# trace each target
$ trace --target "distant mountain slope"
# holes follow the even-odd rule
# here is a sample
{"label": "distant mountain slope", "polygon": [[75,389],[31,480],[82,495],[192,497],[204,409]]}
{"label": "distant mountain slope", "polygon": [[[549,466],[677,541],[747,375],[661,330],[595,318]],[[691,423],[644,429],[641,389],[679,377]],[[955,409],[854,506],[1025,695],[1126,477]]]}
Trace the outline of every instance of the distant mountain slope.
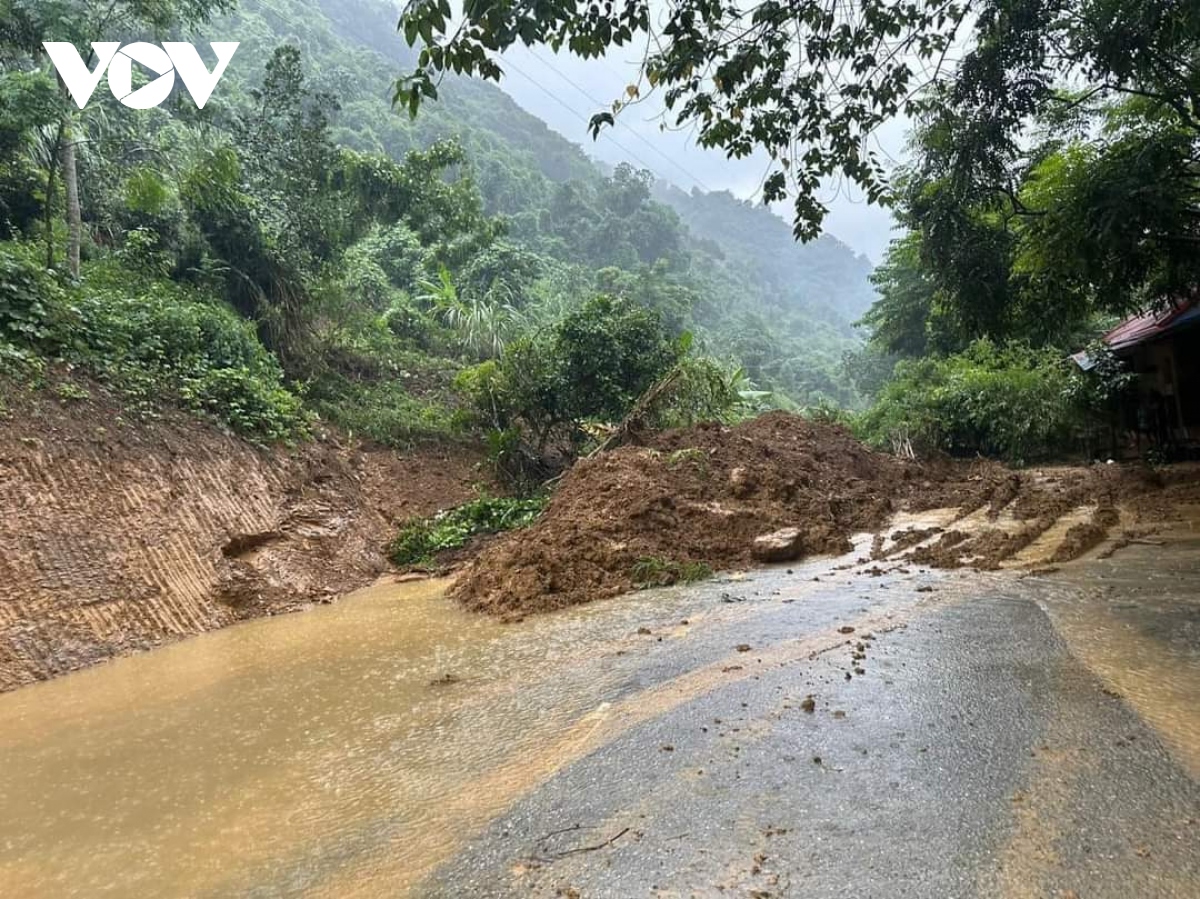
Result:
{"label": "distant mountain slope", "polygon": [[827,234],[808,244],[797,243],[792,235],[790,226],[764,206],[737,199],[727,191],[706,193],[696,189],[689,193],[662,182],[655,193],[655,198],[673,207],[695,236],[718,244],[728,261],[752,270],[782,298],[791,298],[803,308],[817,310],[824,307],[853,321],[860,317],[875,300],[874,289],[868,280],[873,267],[866,257],[855,252],[835,237]]}
{"label": "distant mountain slope", "polygon": [[[755,378],[803,403],[822,397],[848,403],[856,399],[841,374],[841,356],[862,341],[851,325],[873,301],[869,262],[829,235],[807,246],[794,244],[788,225],[768,210],[738,200],[727,192],[688,194],[663,181],[654,185],[653,199],[636,211],[655,240],[619,252],[602,247],[606,227],[599,214],[612,215],[613,180],[582,149],[548,128],[493,84],[451,77],[444,81],[439,102],[426,105],[414,121],[390,104],[395,81],[414,61],[397,30],[398,11],[382,0],[244,0],[237,12],[205,29],[216,39],[240,39],[239,78],[254,83],[274,48],[285,41],[301,47],[314,84],[340,98],[341,106],[334,137],[348,147],[398,157],[444,138],[457,138],[466,148],[488,212],[510,217],[512,238],[539,253],[595,269],[616,265],[628,270],[654,264],[658,246],[668,278],[698,297],[696,319],[717,352],[736,354]],[[567,226],[563,210],[577,204],[578,227]]]}

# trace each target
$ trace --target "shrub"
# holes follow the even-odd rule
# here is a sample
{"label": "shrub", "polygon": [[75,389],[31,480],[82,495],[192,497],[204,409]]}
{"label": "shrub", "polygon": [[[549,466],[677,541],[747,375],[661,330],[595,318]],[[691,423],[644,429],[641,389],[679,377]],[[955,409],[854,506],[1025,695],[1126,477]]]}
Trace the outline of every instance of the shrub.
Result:
{"label": "shrub", "polygon": [[272,441],[302,433],[307,423],[298,398],[283,386],[283,375],[276,358],[264,349],[251,326],[222,304],[183,286],[111,263],[88,268],[80,285],[64,289],[34,261],[24,247],[0,244],[0,335],[17,348],[77,364],[127,397],[134,406],[148,409],[158,401],[174,401],[220,420],[248,438]]}
{"label": "shrub", "polygon": [[0,376],[8,377],[25,383],[37,383],[41,381],[45,373],[45,359],[29,349],[0,340]]}
{"label": "shrub", "polygon": [[599,295],[566,317],[555,329],[552,350],[561,404],[565,413],[576,422],[591,418],[609,421],[619,420],[642,394],[674,365],[682,355],[683,347],[669,339],[658,313],[638,306],[629,300]]}
{"label": "shrub", "polygon": [[640,589],[673,585],[679,583],[689,583],[710,578],[713,574],[712,568],[705,563],[681,561],[656,557],[642,557],[635,562],[631,570],[631,577],[635,585]]}
{"label": "shrub", "polygon": [[335,376],[323,380],[313,401],[315,408],[325,417],[353,435],[368,438],[382,445],[400,448],[422,439],[451,437],[455,429],[453,413],[444,406],[412,395],[398,379],[379,382],[355,381]]}
{"label": "shrub", "polygon": [[954,454],[983,453],[1018,463],[1060,452],[1069,446],[1078,429],[1081,416],[1071,397],[1069,363],[1053,350],[1033,350],[1020,344],[1000,346],[981,338],[959,354],[902,362],[872,408],[863,415],[860,426],[863,436],[875,445],[910,443],[917,450],[941,449]]}
{"label": "shrub", "polygon": [[54,280],[34,258],[32,248],[17,244],[0,244],[0,336],[16,343],[32,343],[46,337],[51,308],[61,292]]}
{"label": "shrub", "polygon": [[285,389],[246,368],[218,368],[207,370],[195,377],[184,377],[180,394],[190,407],[223,421],[243,435],[269,441],[283,440],[295,434],[298,422],[303,420],[300,399]]}
{"label": "shrub", "polygon": [[[749,418],[764,411],[772,397],[770,392],[757,390],[742,368],[704,356],[684,355],[665,381],[661,394],[646,403],[645,422],[655,428],[687,427],[703,421],[714,421],[730,424]],[[690,348],[690,335],[685,334],[680,348],[685,354]]]}
{"label": "shrub", "polygon": [[405,524],[389,546],[388,555],[392,562],[399,566],[428,564],[438,552],[461,547],[477,534],[495,533],[527,526],[533,522],[545,507],[549,498],[542,496],[524,499],[491,498],[486,496],[429,518],[415,519]]}
{"label": "shrub", "polygon": [[490,361],[462,372],[455,384],[491,426],[502,432],[520,426],[538,453],[551,435],[558,429],[574,443],[581,438],[580,426],[585,420],[620,421],[638,398],[676,363],[686,348],[668,337],[657,314],[626,300],[600,296],[584,304],[543,335],[516,340],[507,347],[499,360]]}

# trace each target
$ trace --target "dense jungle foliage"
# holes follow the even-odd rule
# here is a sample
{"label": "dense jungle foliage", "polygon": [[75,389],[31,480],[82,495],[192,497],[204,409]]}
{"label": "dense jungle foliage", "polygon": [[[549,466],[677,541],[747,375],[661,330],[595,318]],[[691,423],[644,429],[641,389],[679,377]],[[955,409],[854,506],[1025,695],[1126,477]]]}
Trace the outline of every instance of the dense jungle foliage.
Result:
{"label": "dense jungle foliage", "polygon": [[[858,186],[869,198],[893,205],[903,232],[873,278],[881,296],[862,321],[872,336],[867,350],[851,352],[847,375],[876,405],[856,422],[863,434],[883,446],[997,453],[1016,461],[1087,446],[1097,417],[1111,411],[1130,379],[1112,359],[1104,359],[1086,376],[1065,360],[1125,312],[1195,299],[1200,278],[1200,4],[1178,0],[988,0],[973,4],[935,0],[827,4],[823,0],[722,4],[683,0],[660,10],[645,0],[601,6],[563,0],[529,3],[467,5],[465,22],[448,27],[445,0],[417,0],[406,8],[401,25],[411,44],[421,44],[417,63],[397,88],[414,109],[434,106],[440,74],[451,69],[499,79],[504,63],[490,54],[518,43],[547,45],[587,58],[617,47],[648,48],[626,96],[590,120],[596,133],[652,92],[661,98],[671,126],[694,129],[701,144],[740,158],[759,151],[771,159],[763,196],[793,199],[797,237],[814,238],[826,213],[815,187],[833,177]],[[879,125],[903,113],[914,125],[909,161],[897,171],[873,137]]]}
{"label": "dense jungle foliage", "polygon": [[904,230],[873,277],[881,298],[863,319],[873,338],[863,357],[864,369],[902,359],[866,421],[875,438],[1000,454],[1017,461],[1068,449],[1108,451],[1097,443],[1096,425],[1112,415],[1133,378],[1104,347],[1090,346],[1095,366],[1087,375],[1065,359],[1128,313],[1195,300],[1200,283],[1200,5],[1159,0],[1054,2],[987,3],[974,29],[974,44],[952,78],[927,88],[934,101],[922,108],[912,139],[912,160],[894,178],[897,216]]}
{"label": "dense jungle foliage", "polygon": [[[11,377],[46,378],[48,360],[78,366],[145,409],[163,397],[216,417],[254,440],[299,436],[322,420],[385,444],[480,433],[510,466],[548,454],[570,457],[598,434],[591,423],[617,423],[647,389],[666,378],[673,386],[657,416],[680,424],[701,415],[733,416],[760,406],[860,402],[841,372],[842,357],[862,343],[852,323],[872,296],[869,262],[830,237],[810,247],[795,246],[783,221],[726,195],[685,195],[626,165],[606,171],[492,87],[464,78],[447,78],[443,103],[414,120],[392,107],[393,80],[416,59],[395,32],[395,9],[381,0],[179,0],[94,4],[78,0],[1,0],[0,83],[0,360]],[[70,39],[80,48],[103,39],[239,40],[241,46],[208,104],[200,111],[180,87],[160,108],[138,111],[119,104],[102,83],[81,112],[56,82],[40,42]],[[740,247],[715,223],[741,217]]]}

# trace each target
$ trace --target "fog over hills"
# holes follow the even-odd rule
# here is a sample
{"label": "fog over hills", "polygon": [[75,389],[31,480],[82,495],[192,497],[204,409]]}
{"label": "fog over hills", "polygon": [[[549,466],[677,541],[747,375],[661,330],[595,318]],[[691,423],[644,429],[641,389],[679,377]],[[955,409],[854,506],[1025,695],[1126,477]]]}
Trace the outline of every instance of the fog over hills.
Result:
{"label": "fog over hills", "polygon": [[[624,161],[648,169],[686,191],[696,188],[706,192],[728,191],[737,199],[756,199],[768,162],[760,153],[741,160],[727,160],[722,152],[698,147],[692,131],[674,128],[656,93],[622,111],[615,128],[609,128],[594,142],[585,131],[589,117],[624,95],[626,86],[637,79],[637,52],[632,48],[618,49],[597,60],[584,60],[565,53],[554,54],[547,48],[516,48],[504,55],[505,78],[500,87],[526,109],[569,140],[581,144],[589,155],[612,166]],[[819,198],[830,208],[825,230],[878,264],[892,235],[893,219],[888,210],[868,204],[859,191],[831,181]],[[876,149],[896,160],[903,158],[906,123],[893,121],[878,132]],[[774,211],[789,222],[792,214],[788,203],[775,204]]]}

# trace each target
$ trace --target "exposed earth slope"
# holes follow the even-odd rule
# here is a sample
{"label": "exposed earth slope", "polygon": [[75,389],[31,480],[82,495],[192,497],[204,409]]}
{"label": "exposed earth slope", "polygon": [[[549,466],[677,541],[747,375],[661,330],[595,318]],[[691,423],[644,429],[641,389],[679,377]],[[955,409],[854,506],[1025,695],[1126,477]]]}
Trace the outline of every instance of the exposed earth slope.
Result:
{"label": "exposed earth slope", "polygon": [[167,414],[152,421],[131,420],[90,386],[93,399],[60,403],[45,393],[9,401],[8,418],[0,422],[0,637],[0,691],[55,675],[116,655],[220,627],[235,621],[302,607],[368,583],[387,567],[382,552],[398,521],[472,498],[478,457],[458,447],[429,449],[406,457],[387,450],[366,450],[326,437],[293,449],[262,450],[181,414]]}

